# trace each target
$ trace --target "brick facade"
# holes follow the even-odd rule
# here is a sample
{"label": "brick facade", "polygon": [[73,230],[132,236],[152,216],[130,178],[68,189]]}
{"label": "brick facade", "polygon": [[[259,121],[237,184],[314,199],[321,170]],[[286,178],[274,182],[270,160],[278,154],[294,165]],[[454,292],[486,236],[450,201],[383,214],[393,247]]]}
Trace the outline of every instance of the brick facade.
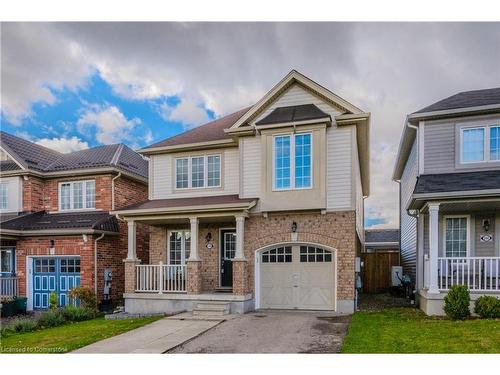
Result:
{"label": "brick facade", "polygon": [[[55,255],[79,255],[81,262],[81,285],[94,290],[94,240],[100,235],[88,236],[85,243],[81,235],[71,236],[50,236],[21,238],[16,243],[16,271],[19,278],[20,295],[26,295],[26,256],[45,256],[50,255],[49,244],[50,239],[55,240]],[[58,183],[64,181],[70,181],[96,179],[96,209],[107,211],[112,210],[112,174],[99,175],[82,177],[69,177],[43,180],[30,176],[23,183],[23,195],[24,209],[28,211],[37,211],[41,210],[58,211]],[[113,275],[110,298],[114,301],[121,300],[125,286],[125,266],[123,262],[127,255],[128,241],[128,228],[125,222],[119,220],[119,235],[107,235],[97,242],[97,295],[99,300],[103,300],[104,280],[104,271],[107,267],[112,269]],[[148,196],[147,185],[122,176],[115,180],[115,202],[116,208],[146,200]],[[142,224],[137,224],[137,257],[146,265],[149,261],[149,226]]]}
{"label": "brick facade", "polygon": [[[323,214],[319,213],[297,213],[271,214],[267,217],[260,215],[251,216],[245,220],[244,251],[246,262],[233,262],[233,293],[237,294],[254,293],[254,259],[255,251],[273,244],[291,241],[291,226],[294,220],[297,224],[297,241],[321,244],[336,249],[337,253],[337,299],[354,299],[355,273],[354,274],[357,236],[355,226],[355,211],[349,211]],[[229,223],[213,224],[205,224],[201,223],[199,227],[199,256],[202,262],[202,292],[212,292],[219,286],[219,229],[235,227]],[[188,230],[190,226],[186,225],[164,226],[151,227],[150,236],[150,257],[152,264],[156,264],[160,261],[167,262],[167,230],[181,229]],[[212,235],[213,249],[207,249],[205,237],[209,231]],[[241,272],[244,276],[241,281]]]}

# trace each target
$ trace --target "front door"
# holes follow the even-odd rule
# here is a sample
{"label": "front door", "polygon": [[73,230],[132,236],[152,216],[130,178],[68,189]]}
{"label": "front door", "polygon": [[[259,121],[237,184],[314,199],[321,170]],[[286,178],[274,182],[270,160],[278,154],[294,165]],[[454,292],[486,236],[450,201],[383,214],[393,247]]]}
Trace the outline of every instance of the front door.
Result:
{"label": "front door", "polygon": [[232,287],[232,260],[235,256],[236,242],[236,232],[233,230],[222,230],[221,233],[220,260],[220,287]]}

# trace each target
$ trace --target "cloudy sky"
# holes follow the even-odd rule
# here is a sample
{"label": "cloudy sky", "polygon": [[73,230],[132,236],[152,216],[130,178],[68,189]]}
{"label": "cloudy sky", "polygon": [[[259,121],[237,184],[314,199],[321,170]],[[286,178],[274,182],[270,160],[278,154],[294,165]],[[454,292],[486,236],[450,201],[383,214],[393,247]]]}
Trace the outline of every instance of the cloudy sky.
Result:
{"label": "cloudy sky", "polygon": [[371,149],[371,195],[366,202],[367,225],[394,226],[398,225],[397,202],[398,186],[390,179],[398,143],[406,114],[460,91],[500,86],[500,23],[488,23],[260,23],[61,23],[53,24],[3,23],[1,29],[1,129],[64,152],[105,144],[123,142],[135,148],[163,139],[254,103],[293,68],[298,70],[364,110],[372,112]]}

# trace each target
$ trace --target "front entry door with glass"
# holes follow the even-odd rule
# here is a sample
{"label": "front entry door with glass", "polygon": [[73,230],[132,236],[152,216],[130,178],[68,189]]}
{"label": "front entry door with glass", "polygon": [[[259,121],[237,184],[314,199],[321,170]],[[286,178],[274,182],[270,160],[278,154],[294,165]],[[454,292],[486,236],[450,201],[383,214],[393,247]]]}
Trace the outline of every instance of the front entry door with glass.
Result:
{"label": "front entry door with glass", "polygon": [[235,256],[236,244],[236,232],[233,230],[222,230],[221,233],[220,260],[220,287],[232,287],[232,260]]}

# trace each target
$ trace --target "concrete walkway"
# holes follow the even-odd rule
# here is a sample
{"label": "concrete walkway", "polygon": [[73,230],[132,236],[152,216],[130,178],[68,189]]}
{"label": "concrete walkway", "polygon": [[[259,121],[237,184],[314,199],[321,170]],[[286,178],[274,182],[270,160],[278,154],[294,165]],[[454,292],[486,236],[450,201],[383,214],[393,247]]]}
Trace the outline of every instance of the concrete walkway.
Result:
{"label": "concrete walkway", "polygon": [[150,324],[119,335],[92,344],[74,351],[71,353],[151,353],[156,354],[163,353],[199,335],[217,325],[224,320],[178,320],[165,318]]}

